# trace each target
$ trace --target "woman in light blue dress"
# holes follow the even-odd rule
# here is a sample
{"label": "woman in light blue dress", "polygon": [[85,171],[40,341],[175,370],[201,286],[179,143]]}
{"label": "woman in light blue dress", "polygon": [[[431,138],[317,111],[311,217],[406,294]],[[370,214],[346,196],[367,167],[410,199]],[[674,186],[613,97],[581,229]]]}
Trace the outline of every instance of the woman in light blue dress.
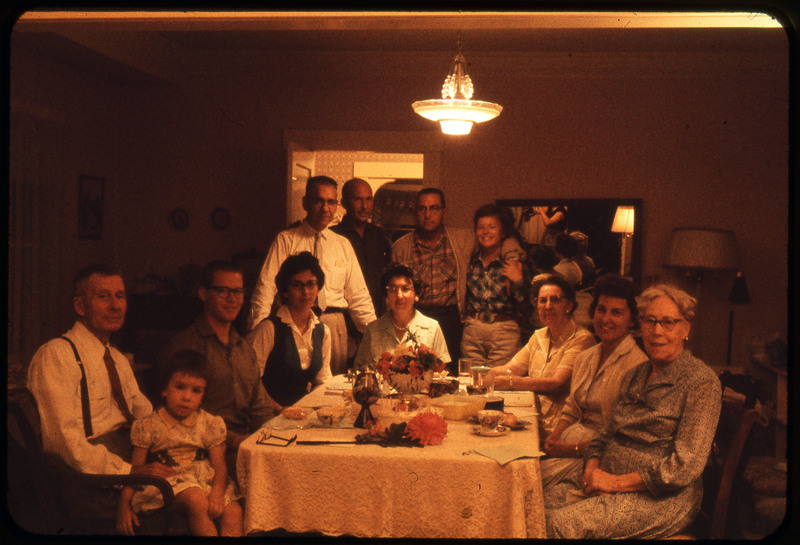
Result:
{"label": "woman in light blue dress", "polygon": [[664,284],[645,289],[638,301],[644,348],[650,360],[631,369],[622,379],[620,396],[609,429],[583,448],[585,466],[572,472],[566,480],[545,490],[547,537],[576,539],[645,538],[663,538],[682,531],[690,524],[699,509],[702,496],[702,475],[713,440],[721,407],[721,386],[714,372],[684,347],[695,316],[695,299],[679,289]]}

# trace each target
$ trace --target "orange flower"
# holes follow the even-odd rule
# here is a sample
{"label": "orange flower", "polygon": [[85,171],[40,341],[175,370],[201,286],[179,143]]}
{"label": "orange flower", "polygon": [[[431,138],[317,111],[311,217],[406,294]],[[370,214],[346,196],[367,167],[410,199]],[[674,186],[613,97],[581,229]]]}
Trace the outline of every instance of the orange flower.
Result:
{"label": "orange flower", "polygon": [[431,412],[422,412],[408,422],[406,430],[410,438],[417,441],[423,445],[440,445],[447,433],[447,424],[443,418],[436,414]]}

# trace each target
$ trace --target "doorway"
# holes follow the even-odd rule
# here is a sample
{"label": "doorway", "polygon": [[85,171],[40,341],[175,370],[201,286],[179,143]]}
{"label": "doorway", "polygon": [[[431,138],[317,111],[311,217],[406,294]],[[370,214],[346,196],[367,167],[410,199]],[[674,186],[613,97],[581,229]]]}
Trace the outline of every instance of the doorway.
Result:
{"label": "doorway", "polygon": [[[408,227],[397,222],[407,223],[407,214],[402,213],[408,202],[408,195],[414,194],[423,187],[439,187],[442,142],[441,136],[435,133],[375,131],[288,131],[284,132],[284,144],[287,151],[287,226],[301,219],[306,215],[301,203],[307,179],[315,175],[328,175],[340,184],[339,195],[341,199],[341,184],[353,177],[362,178],[370,184],[375,198],[373,221],[388,231],[389,236],[394,235],[396,230]],[[345,214],[341,204],[332,224],[338,223]]]}

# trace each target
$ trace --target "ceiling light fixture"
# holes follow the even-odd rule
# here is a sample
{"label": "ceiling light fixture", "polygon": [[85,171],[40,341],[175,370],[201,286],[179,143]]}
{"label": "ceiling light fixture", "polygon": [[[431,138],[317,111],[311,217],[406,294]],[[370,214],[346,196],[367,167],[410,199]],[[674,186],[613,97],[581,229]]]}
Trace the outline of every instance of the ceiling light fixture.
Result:
{"label": "ceiling light fixture", "polygon": [[484,101],[471,100],[474,90],[472,81],[465,68],[466,62],[462,52],[461,40],[459,36],[458,45],[458,51],[442,88],[442,99],[432,99],[413,102],[412,107],[415,112],[425,118],[439,123],[443,133],[453,135],[464,135],[469,133],[473,124],[488,121],[498,116],[501,112],[503,107],[498,104]]}

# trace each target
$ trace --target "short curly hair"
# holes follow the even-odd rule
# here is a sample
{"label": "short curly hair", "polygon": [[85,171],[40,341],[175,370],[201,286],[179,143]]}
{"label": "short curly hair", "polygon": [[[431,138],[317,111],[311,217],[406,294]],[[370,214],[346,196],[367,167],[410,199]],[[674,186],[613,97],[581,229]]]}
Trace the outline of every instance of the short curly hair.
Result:
{"label": "short curly hair", "polygon": [[316,277],[319,289],[323,288],[325,280],[325,275],[321,268],[318,259],[309,252],[306,251],[287,257],[281,265],[275,279],[275,283],[279,294],[285,294],[289,289],[289,284],[292,277],[300,272],[309,271]]}
{"label": "short curly hair", "polygon": [[667,297],[675,303],[684,319],[691,324],[696,319],[696,310],[697,300],[693,297],[681,289],[669,284],[657,284],[646,289],[636,298],[638,310],[640,315],[644,314],[651,303],[658,297]]}
{"label": "short curly hair", "polygon": [[560,288],[566,300],[572,302],[572,307],[568,314],[571,317],[579,305],[576,299],[576,293],[572,285],[561,275],[556,273],[544,275],[542,278],[535,280],[532,284],[531,293],[532,299],[535,304],[538,299],[539,293],[542,287],[546,285],[553,285]]}
{"label": "short curly hair", "polygon": [[635,324],[638,323],[638,311],[636,297],[636,288],[632,281],[623,277],[616,273],[608,273],[598,278],[595,282],[593,288],[593,298],[589,308],[589,314],[593,319],[600,295],[624,299],[631,313],[631,318]]}
{"label": "short curly hair", "polygon": [[385,298],[388,294],[387,286],[390,280],[394,278],[407,278],[411,280],[415,293],[419,294],[421,287],[420,283],[415,277],[412,269],[404,265],[394,262],[388,265],[384,270],[381,277],[381,289]]}

